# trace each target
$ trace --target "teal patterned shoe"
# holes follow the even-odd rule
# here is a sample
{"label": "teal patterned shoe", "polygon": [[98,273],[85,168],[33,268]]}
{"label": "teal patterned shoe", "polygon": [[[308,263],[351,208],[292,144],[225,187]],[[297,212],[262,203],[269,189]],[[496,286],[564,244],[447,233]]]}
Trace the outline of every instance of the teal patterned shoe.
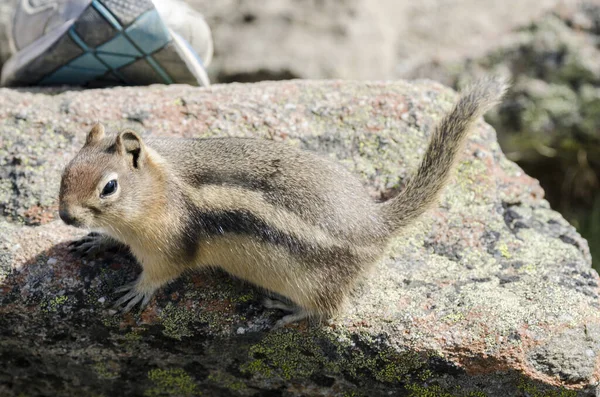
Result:
{"label": "teal patterned shoe", "polygon": [[[186,39],[165,25],[151,0],[21,0],[15,12],[12,29],[12,43],[16,53],[4,64],[0,83],[5,86],[33,86],[72,85],[88,87],[100,87],[120,85],[138,85],[183,83],[208,86],[209,82],[202,60]],[[210,29],[203,29],[210,35]]]}

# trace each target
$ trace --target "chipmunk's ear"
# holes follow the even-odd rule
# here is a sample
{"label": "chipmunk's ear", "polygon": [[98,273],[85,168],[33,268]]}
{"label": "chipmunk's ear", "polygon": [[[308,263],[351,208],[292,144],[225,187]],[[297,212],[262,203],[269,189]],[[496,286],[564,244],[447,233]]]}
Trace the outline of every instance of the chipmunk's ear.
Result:
{"label": "chipmunk's ear", "polygon": [[105,130],[103,125],[99,123],[96,123],[92,128],[88,134],[86,140],[85,144],[87,145],[95,143],[103,139],[105,135]]}
{"label": "chipmunk's ear", "polygon": [[118,153],[123,156],[127,156],[133,168],[139,168],[143,166],[145,162],[146,152],[144,144],[141,137],[138,134],[131,130],[127,130],[122,132],[117,136],[116,147]]}

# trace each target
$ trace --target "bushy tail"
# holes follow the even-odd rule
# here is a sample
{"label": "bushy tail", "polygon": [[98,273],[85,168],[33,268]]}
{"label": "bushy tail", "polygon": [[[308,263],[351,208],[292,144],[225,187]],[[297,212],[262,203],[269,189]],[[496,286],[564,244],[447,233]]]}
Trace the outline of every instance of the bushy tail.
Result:
{"label": "bushy tail", "polygon": [[476,82],[463,91],[453,109],[443,118],[434,131],[424,157],[416,173],[408,183],[407,188],[396,197],[382,204],[384,214],[390,227],[390,232],[395,232],[411,223],[420,216],[437,201],[441,192],[451,176],[458,156],[462,151],[472,125],[485,113],[500,101],[507,87],[507,82],[500,78],[487,77]]}

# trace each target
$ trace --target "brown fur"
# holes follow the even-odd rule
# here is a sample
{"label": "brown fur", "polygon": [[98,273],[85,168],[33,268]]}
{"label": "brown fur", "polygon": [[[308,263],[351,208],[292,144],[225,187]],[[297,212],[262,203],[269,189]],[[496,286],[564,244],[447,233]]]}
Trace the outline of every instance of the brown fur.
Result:
{"label": "brown fur", "polygon": [[[115,136],[107,134],[99,124],[90,131],[85,145],[65,170],[61,184],[60,199],[61,216],[67,223],[97,229],[128,246],[142,265],[143,273],[120,303],[128,303],[129,308],[143,299],[145,304],[156,290],[188,269],[209,266],[217,266],[240,278],[288,298],[300,307],[306,315],[329,316],[337,310],[357,280],[382,254],[390,238],[434,204],[450,176],[472,124],[502,96],[505,86],[499,80],[487,79],[468,89],[435,130],[424,158],[413,179],[399,196],[383,204],[372,201],[360,181],[341,166],[315,154],[270,141],[231,138],[213,139],[150,139],[143,141],[135,132],[125,131]],[[100,197],[109,179],[117,180],[118,190],[111,195]],[[302,319],[302,314],[291,316],[290,320]]]}

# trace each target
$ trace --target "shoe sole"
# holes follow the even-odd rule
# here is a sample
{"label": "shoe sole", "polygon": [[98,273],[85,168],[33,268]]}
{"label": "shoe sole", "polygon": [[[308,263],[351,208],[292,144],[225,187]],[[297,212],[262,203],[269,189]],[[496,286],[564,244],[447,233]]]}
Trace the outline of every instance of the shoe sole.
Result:
{"label": "shoe sole", "polygon": [[120,85],[138,85],[182,83],[209,86],[209,80],[200,58],[183,38],[166,27],[150,0],[127,1],[121,0],[93,0],[78,18],[70,20],[41,37],[14,55],[3,66],[0,84],[7,86],[23,86],[40,85],[44,86],[71,85],[90,87],[102,87]]}

